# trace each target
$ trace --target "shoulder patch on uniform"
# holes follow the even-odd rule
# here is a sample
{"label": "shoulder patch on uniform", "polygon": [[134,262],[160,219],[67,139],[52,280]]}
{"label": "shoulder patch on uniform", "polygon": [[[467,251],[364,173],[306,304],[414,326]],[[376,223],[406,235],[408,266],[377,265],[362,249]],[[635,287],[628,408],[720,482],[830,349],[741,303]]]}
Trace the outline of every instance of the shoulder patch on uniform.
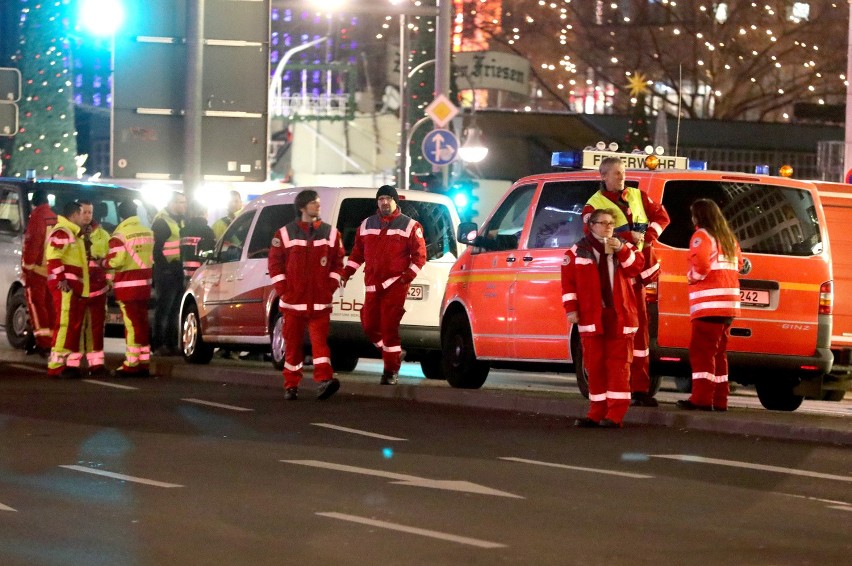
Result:
{"label": "shoulder patch on uniform", "polygon": [[565,266],[569,264],[570,262],[570,260],[568,256],[566,255],[563,260],[562,265]]}
{"label": "shoulder patch on uniform", "polygon": [[320,261],[321,266],[324,267],[327,265],[328,261],[327,257],[325,256],[323,256]]}
{"label": "shoulder patch on uniform", "polygon": [[697,237],[692,240],[691,247],[699,247],[701,243],[702,239]]}
{"label": "shoulder patch on uniform", "polygon": [[416,233],[417,237],[422,239],[423,237],[423,232],[421,227],[418,227],[416,231]]}
{"label": "shoulder patch on uniform", "polygon": [[281,241],[279,238],[275,237],[274,237],[271,242],[274,247],[280,247],[281,245]]}

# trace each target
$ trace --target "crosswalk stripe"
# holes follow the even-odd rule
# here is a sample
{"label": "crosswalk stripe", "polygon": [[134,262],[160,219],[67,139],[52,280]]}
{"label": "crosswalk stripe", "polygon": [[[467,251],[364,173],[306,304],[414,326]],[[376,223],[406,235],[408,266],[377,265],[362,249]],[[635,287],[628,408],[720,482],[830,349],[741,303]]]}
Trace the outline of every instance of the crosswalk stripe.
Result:
{"label": "crosswalk stripe", "polygon": [[113,383],[99,380],[89,379],[85,379],[81,381],[88,383],[108,387],[125,390],[137,390],[140,388],[131,386],[120,384]]}
{"label": "crosswalk stripe", "polygon": [[407,441],[407,439],[379,434],[351,428],[325,423],[311,423],[311,425],[354,434],[392,441]]}
{"label": "crosswalk stripe", "polygon": [[243,407],[213,402],[192,398],[185,398],[181,400],[191,403],[226,409],[231,410],[245,412],[251,412],[255,409]]}
{"label": "crosswalk stripe", "polygon": [[501,460],[523,463],[542,466],[564,469],[612,475],[637,479],[651,479],[655,477],[651,475],[602,469],[575,466],[556,463],[548,462],[512,457],[500,457]]}
{"label": "crosswalk stripe", "polygon": [[802,476],[846,482],[852,482],[852,476],[844,476],[776,466],[729,460],[703,457],[694,455],[651,455],[651,457],[668,459],[694,463],[700,463],[772,472],[784,474]]}
{"label": "crosswalk stripe", "polygon": [[182,485],[163,482],[122,474],[102,470],[76,465],[60,465],[59,467],[90,474],[103,476],[115,479],[159,487],[168,488],[172,488],[185,487]]}

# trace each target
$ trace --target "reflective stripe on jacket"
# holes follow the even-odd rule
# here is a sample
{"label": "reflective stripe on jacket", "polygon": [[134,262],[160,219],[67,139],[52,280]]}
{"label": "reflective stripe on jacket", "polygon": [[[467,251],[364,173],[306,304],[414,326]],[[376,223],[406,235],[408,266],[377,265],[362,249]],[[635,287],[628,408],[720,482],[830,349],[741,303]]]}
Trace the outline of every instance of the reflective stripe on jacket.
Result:
{"label": "reflective stripe on jacket", "polygon": [[142,224],[138,216],[132,216],[119,224],[114,231],[109,242],[109,249],[107,260],[109,267],[115,271],[114,280],[114,293],[117,300],[122,301],[132,301],[149,300],[151,293],[154,238],[152,231]]}
{"label": "reflective stripe on jacket", "polygon": [[320,222],[307,223],[295,220],[276,231],[271,243],[268,259],[269,273],[280,300],[280,306],[287,309],[308,313],[316,311],[331,310],[333,293],[339,288],[343,266],[344,250],[338,230],[326,223]]}
{"label": "reflective stripe on jacket", "polygon": [[738,244],[735,258],[730,258],[720,255],[716,239],[704,229],[698,229],[691,238],[688,256],[689,268],[687,275],[689,286],[690,319],[706,317],[736,317],[740,315],[740,294],[738,272],[742,265],[742,255]]}
{"label": "reflective stripe on jacket", "polygon": [[54,290],[61,281],[67,281],[75,295],[87,297],[90,293],[88,264],[84,242],[79,236],[80,228],[63,216],[59,215],[56,223],[49,233],[45,253],[48,271],[48,286]]}
{"label": "reflective stripe on jacket", "polygon": [[160,221],[164,222],[169,229],[170,233],[168,239],[162,242],[155,242],[155,259],[169,263],[180,262],[180,230],[184,224],[170,215],[167,209],[163,209],[157,213],[154,219],[154,223]]}

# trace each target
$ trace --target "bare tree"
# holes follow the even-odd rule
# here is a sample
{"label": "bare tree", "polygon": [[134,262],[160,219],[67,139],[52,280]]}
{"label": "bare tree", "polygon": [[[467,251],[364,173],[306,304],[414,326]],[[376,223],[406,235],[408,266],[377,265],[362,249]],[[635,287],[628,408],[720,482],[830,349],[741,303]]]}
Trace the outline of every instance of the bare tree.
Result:
{"label": "bare tree", "polygon": [[841,103],[845,98],[846,47],[848,8],[845,2],[825,0],[777,0],[713,2],[694,0],[504,0],[501,20],[468,17],[475,12],[477,2],[466,2],[464,22],[476,22],[477,32],[531,60],[535,75],[555,107],[564,106],[571,97],[587,96],[590,90],[606,90],[608,111],[626,113],[633,103],[627,84],[629,76],[637,71],[649,78],[649,103],[674,111],[680,96],[683,115],[696,118],[772,120],[789,117],[794,102]]}

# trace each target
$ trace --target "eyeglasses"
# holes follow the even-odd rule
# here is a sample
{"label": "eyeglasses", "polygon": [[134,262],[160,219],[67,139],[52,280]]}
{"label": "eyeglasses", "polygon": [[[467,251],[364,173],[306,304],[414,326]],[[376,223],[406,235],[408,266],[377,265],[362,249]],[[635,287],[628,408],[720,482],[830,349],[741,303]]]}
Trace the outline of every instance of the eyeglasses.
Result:
{"label": "eyeglasses", "polygon": [[609,221],[610,222],[593,221],[592,224],[596,224],[603,225],[607,227],[613,227],[615,226],[615,222]]}

